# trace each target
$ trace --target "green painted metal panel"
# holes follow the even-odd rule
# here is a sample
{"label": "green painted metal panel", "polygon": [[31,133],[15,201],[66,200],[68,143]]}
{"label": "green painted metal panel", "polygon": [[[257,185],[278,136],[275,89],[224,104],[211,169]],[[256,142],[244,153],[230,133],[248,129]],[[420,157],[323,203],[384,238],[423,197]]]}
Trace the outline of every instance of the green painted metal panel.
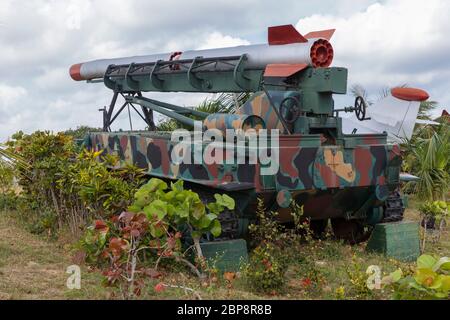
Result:
{"label": "green painted metal panel", "polygon": [[216,242],[202,243],[201,246],[204,255],[206,259],[212,262],[215,262],[215,266],[222,272],[234,272],[239,271],[241,264],[247,262],[248,258],[247,245],[245,240],[241,239],[236,240],[220,241]]}
{"label": "green painted metal panel", "polygon": [[420,249],[419,226],[417,222],[412,222],[404,221],[402,222],[377,224],[374,229],[366,248],[367,252],[377,252],[389,257],[404,261],[415,261],[420,254]]}
{"label": "green painted metal panel", "polygon": [[129,81],[125,78],[117,78],[113,80],[105,81],[105,85],[110,89],[123,92],[132,91],[136,91],[149,92],[153,91],[162,92],[208,92],[212,93],[223,92],[255,92],[260,90],[262,78],[264,70],[249,70],[245,72],[245,78],[248,80],[245,88],[242,88],[236,80],[232,71],[225,72],[200,72],[196,73],[196,79],[198,79],[198,84],[192,83],[192,79],[188,78],[187,73],[182,72],[176,73],[163,74],[159,76],[161,82],[160,87],[155,86],[150,77],[145,75],[132,76],[135,86],[130,86]]}

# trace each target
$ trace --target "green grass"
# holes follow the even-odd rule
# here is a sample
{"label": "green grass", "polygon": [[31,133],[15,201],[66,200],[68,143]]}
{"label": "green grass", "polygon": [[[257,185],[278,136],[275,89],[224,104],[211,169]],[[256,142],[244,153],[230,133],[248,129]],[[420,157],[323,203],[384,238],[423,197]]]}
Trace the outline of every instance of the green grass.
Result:
{"label": "green grass", "polygon": [[[178,268],[164,269],[164,283],[192,288],[204,299],[391,299],[391,292],[366,290],[365,285],[365,271],[369,265],[378,265],[385,274],[400,268],[406,272],[412,268],[414,264],[401,262],[376,254],[365,252],[365,244],[350,246],[331,239],[322,241],[313,241],[307,244],[300,244],[290,251],[290,261],[287,273],[287,284],[284,290],[267,294],[251,292],[245,280],[238,276],[230,285],[222,277],[201,283],[187,271]],[[103,276],[99,270],[92,270],[82,265],[82,290],[69,290],[66,286],[67,277],[66,268],[73,264],[71,258],[73,247],[70,243],[74,240],[69,238],[49,242],[45,236],[31,234],[12,214],[0,213],[0,299],[122,299],[119,291],[106,288],[102,285]],[[161,293],[156,293],[153,288],[160,280],[147,280],[141,299],[194,299],[196,295],[182,289],[167,289]],[[450,256],[450,233],[447,229],[443,234],[439,243],[428,243],[426,252],[441,256]],[[405,220],[420,221],[416,202],[412,200],[405,216]],[[312,280],[311,286],[304,286],[305,278]]]}

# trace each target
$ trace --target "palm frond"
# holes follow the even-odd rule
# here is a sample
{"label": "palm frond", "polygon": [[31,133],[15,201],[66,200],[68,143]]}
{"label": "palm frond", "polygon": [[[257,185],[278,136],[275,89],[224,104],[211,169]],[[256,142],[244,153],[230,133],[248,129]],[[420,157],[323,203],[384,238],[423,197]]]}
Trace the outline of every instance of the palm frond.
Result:
{"label": "palm frond", "polygon": [[420,104],[418,116],[419,119],[427,120],[431,120],[430,113],[438,107],[438,103],[435,101],[422,101]]}
{"label": "palm frond", "polygon": [[369,100],[368,98],[368,94],[367,90],[361,85],[359,84],[355,84],[350,87],[350,91],[351,93],[354,97],[358,97],[359,96],[363,98],[369,106],[373,104],[373,101]]}
{"label": "palm frond", "polygon": [[449,179],[450,175],[449,169],[450,143],[448,125],[443,125],[436,129],[423,131],[419,131],[420,135],[415,135],[411,140],[405,140],[402,145],[405,155],[403,168],[406,168],[411,173],[419,177],[421,180],[414,184],[408,183],[405,187],[410,190],[413,189],[419,198],[426,200],[435,199],[444,199],[448,194],[450,183]]}

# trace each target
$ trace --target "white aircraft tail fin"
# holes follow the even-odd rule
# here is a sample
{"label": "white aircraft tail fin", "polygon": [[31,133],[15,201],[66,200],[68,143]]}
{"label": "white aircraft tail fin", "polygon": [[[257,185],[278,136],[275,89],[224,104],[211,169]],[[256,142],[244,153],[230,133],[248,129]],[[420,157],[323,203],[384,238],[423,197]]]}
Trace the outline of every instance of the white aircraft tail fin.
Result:
{"label": "white aircraft tail fin", "polygon": [[429,97],[428,93],[420,89],[410,88],[395,88],[391,90],[391,94],[367,108],[366,116],[370,120],[358,121],[354,115],[349,118],[343,118],[343,127],[344,133],[381,133],[386,132],[389,138],[398,141],[404,138],[411,139],[418,114],[421,101],[426,101]]}

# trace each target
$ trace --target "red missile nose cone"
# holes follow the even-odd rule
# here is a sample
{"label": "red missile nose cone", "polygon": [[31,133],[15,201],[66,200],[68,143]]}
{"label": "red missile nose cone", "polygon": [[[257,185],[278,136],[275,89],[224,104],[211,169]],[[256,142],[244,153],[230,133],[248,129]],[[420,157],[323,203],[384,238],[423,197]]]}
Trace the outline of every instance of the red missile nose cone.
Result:
{"label": "red missile nose cone", "polygon": [[396,88],[391,89],[391,95],[395,97],[402,100],[411,101],[424,101],[428,99],[429,95],[425,90],[414,88],[398,87]]}
{"label": "red missile nose cone", "polygon": [[71,66],[69,72],[72,79],[76,81],[79,81],[83,80],[83,79],[80,73],[82,64],[76,64]]}

